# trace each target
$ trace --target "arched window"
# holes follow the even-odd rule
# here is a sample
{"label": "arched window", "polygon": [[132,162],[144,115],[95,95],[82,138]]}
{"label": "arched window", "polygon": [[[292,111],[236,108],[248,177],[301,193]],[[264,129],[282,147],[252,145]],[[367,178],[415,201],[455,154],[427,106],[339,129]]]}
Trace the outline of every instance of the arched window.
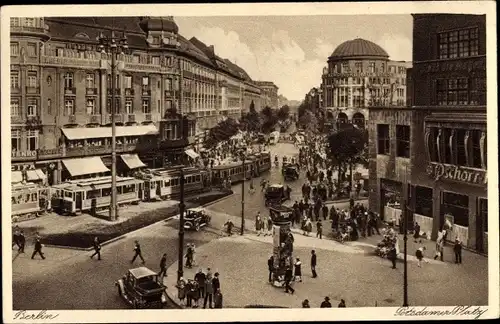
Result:
{"label": "arched window", "polygon": [[353,119],[352,120],[353,124],[359,127],[360,128],[365,128],[365,118],[363,114],[358,112],[353,115]]}
{"label": "arched window", "polygon": [[337,118],[337,122],[340,123],[348,123],[348,118],[346,114],[342,112],[338,114]]}
{"label": "arched window", "polygon": [[82,32],[78,33],[73,37],[78,38],[85,39],[89,40],[91,38],[85,33]]}

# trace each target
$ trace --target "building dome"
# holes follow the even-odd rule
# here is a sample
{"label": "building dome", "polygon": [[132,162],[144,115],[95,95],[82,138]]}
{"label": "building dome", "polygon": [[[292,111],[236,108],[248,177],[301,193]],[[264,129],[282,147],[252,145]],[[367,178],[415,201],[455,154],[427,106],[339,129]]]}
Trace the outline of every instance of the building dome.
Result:
{"label": "building dome", "polygon": [[162,17],[143,17],[139,24],[143,31],[147,33],[154,31],[161,31],[170,32],[176,34],[178,33],[179,29],[172,16],[166,16]]}
{"label": "building dome", "polygon": [[341,60],[352,59],[378,59],[387,60],[389,57],[388,53],[380,46],[370,41],[359,38],[347,41],[341,44],[334,50],[329,59],[336,60],[343,59]]}

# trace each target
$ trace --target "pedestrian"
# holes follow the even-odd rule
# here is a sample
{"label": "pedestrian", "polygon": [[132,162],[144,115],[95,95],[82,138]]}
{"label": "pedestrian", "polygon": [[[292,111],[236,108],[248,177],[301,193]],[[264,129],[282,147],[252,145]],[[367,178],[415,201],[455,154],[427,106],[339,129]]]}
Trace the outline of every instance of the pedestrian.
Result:
{"label": "pedestrian", "polygon": [[255,192],[253,181],[252,179],[250,182],[249,189],[249,193],[252,194]]}
{"label": "pedestrian", "polygon": [[18,243],[19,248],[18,252],[20,253],[24,253],[25,244],[26,242],[26,238],[23,231],[21,230],[18,237]]}
{"label": "pedestrian", "polygon": [[219,274],[217,271],[214,275],[214,279],[213,277],[212,282],[213,290],[216,291],[221,287],[220,285]]}
{"label": "pedestrian", "polygon": [[166,270],[167,255],[168,254],[164,253],[160,261],[160,270],[158,274],[158,277],[162,279],[160,279],[163,283],[163,279],[166,275],[167,277]]}
{"label": "pedestrian", "polygon": [[257,236],[260,236],[262,231],[261,227],[262,223],[261,225],[260,210],[257,214],[255,222],[255,227],[257,234]]}
{"label": "pedestrian", "polygon": [[270,216],[267,220],[267,234],[271,236],[272,234],[272,227],[273,223],[271,218]]}
{"label": "pedestrian", "polygon": [[226,227],[226,232],[228,236],[232,236],[232,230],[234,226],[234,225],[231,220],[227,220],[225,224],[224,225],[225,229]]}
{"label": "pedestrian", "polygon": [[20,249],[19,238],[20,234],[18,229],[17,228],[14,232],[13,236],[12,247],[13,249],[16,244],[19,248],[20,251]]}
{"label": "pedestrian", "polygon": [[420,238],[420,226],[416,221],[414,228],[414,241],[416,244],[418,239],[418,243],[421,243],[422,242]]}
{"label": "pedestrian", "polygon": [[391,262],[392,264],[392,269],[396,269],[396,263],[397,255],[395,246],[391,246],[391,247],[388,253],[388,258]]}
{"label": "pedestrian", "polygon": [[325,205],[327,204],[323,204],[322,211],[323,217],[325,221],[326,221],[328,217],[328,213],[329,211],[327,206]]}
{"label": "pedestrian", "polygon": [[318,238],[322,239],[322,225],[321,220],[318,220],[316,225],[317,227],[317,232],[316,237],[320,237]]}
{"label": "pedestrian", "polygon": [[198,301],[200,297],[199,292],[199,286],[197,281],[196,280],[192,280],[194,281],[191,281],[191,288],[189,292],[188,293],[190,296],[192,302],[192,306],[193,308],[197,308],[198,306]]}
{"label": "pedestrian", "polygon": [[312,277],[315,278],[317,277],[316,269],[317,261],[317,257],[314,249],[313,251],[312,249],[311,254],[311,265]]}
{"label": "pedestrian", "polygon": [[328,296],[326,297],[325,297],[323,302],[321,303],[320,308],[332,308],[332,306],[330,302],[330,298]]}
{"label": "pedestrian", "polygon": [[192,247],[190,243],[187,244],[187,248],[186,255],[185,254],[186,261],[185,266],[188,268],[192,268],[193,264],[193,251]]}
{"label": "pedestrian", "polygon": [[43,246],[41,242],[41,238],[37,235],[35,242],[33,254],[32,253],[31,259],[34,259],[35,255],[38,254],[40,255],[42,259],[45,259],[45,257],[42,251]]}
{"label": "pedestrian", "polygon": [[210,272],[210,270],[208,267],[205,283],[205,289],[204,304],[203,308],[205,309],[208,301],[209,308],[211,309],[213,308],[212,303],[213,305],[213,290],[212,279],[213,279]]}
{"label": "pedestrian", "polygon": [[457,264],[461,264],[462,262],[462,244],[458,237],[455,240],[454,246],[453,248],[455,256],[455,263]]}
{"label": "pedestrian", "polygon": [[343,299],[342,298],[339,304],[338,303],[338,308],[346,308],[345,300]]}
{"label": "pedestrian", "polygon": [[96,236],[94,239],[93,243],[94,255],[93,253],[90,257],[92,260],[94,256],[97,255],[99,261],[100,259],[101,261],[101,256],[100,252],[101,248],[98,237]]}
{"label": "pedestrian", "polygon": [[268,260],[268,270],[269,274],[268,278],[268,282],[272,282],[273,277],[274,265],[274,257],[275,256],[271,255]]}
{"label": "pedestrian", "polygon": [[221,292],[220,288],[218,288],[214,296],[214,308],[218,309],[222,309],[223,307],[223,296]]}
{"label": "pedestrian", "polygon": [[201,268],[197,271],[199,272],[195,274],[194,279],[197,283],[198,289],[198,293],[200,298],[204,298],[205,286],[206,276],[202,269]]}
{"label": "pedestrian", "polygon": [[420,267],[421,267],[421,262],[424,261],[427,263],[426,259],[425,261],[424,258],[424,252],[426,249],[425,245],[424,247],[422,247],[418,248],[415,254],[417,259],[417,266]]}
{"label": "pedestrian", "polygon": [[291,287],[291,283],[293,279],[293,272],[291,267],[287,267],[286,271],[285,272],[285,293],[291,292],[292,296],[294,294],[295,290]]}
{"label": "pedestrian", "polygon": [[310,218],[309,217],[306,221],[306,226],[305,224],[306,230],[306,235],[309,236],[312,231],[312,223]]}
{"label": "pedestrian", "polygon": [[444,261],[444,255],[443,257],[444,247],[444,242],[445,230],[442,231],[438,233],[438,237],[436,241],[435,248],[435,252],[434,259],[435,261],[438,257],[442,261]]}
{"label": "pedestrian", "polygon": [[186,282],[182,276],[177,283],[176,287],[178,290],[178,297],[180,301],[181,304],[183,304],[186,297],[186,286],[187,288]]}
{"label": "pedestrian", "polygon": [[303,282],[302,281],[302,277],[301,266],[302,264],[299,258],[296,258],[296,261],[294,265],[295,270],[294,273],[294,277],[295,281]]}
{"label": "pedestrian", "polygon": [[307,299],[305,299],[302,303],[302,308],[310,308],[309,300]]}

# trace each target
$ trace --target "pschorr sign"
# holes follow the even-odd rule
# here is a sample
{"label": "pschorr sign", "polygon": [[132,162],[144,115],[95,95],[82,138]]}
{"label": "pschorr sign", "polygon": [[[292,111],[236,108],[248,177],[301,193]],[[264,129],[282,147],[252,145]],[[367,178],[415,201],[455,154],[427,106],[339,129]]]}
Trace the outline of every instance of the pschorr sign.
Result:
{"label": "pschorr sign", "polygon": [[487,185],[487,172],[484,170],[475,169],[453,165],[446,164],[440,163],[430,163],[427,167],[427,174],[434,178],[437,181],[443,179],[459,182],[477,185]]}

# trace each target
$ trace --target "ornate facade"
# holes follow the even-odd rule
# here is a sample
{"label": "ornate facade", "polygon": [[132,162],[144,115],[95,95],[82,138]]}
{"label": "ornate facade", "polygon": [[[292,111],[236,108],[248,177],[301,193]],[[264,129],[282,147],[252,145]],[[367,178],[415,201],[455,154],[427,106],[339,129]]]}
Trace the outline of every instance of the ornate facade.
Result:
{"label": "ornate facade", "polygon": [[[212,47],[207,50],[193,39],[189,41],[181,35],[172,17],[53,17],[49,18],[11,18],[11,98],[12,160],[13,168],[22,168],[29,164],[41,169],[48,175],[49,183],[61,182],[62,160],[92,155],[101,156],[105,164],[109,164],[111,109],[111,85],[115,82],[115,119],[117,126],[117,153],[137,153],[151,167],[161,167],[165,162],[163,157],[157,154],[158,140],[172,142],[168,145],[174,151],[181,137],[179,119],[180,114],[189,117],[184,130],[188,138],[188,144],[194,144],[196,134],[214,126],[222,115],[239,117],[247,102],[254,100],[257,107],[261,101],[260,88],[254,86],[249,76],[238,66],[215,55]],[[128,48],[117,55],[115,80],[111,80],[111,54],[100,51],[97,39],[100,34],[109,35],[127,38]]]}
{"label": "ornate facade", "polygon": [[334,51],[328,59],[328,66],[323,69],[322,84],[324,97],[323,106],[329,123],[343,123],[352,122],[364,128],[368,112],[366,108],[372,106],[406,106],[406,69],[411,67],[411,63],[400,61],[390,61],[387,52],[375,43],[359,38],[341,43]]}
{"label": "ornate facade", "polygon": [[273,82],[267,81],[256,81],[255,84],[262,89],[263,94],[262,96],[264,101],[263,106],[269,106],[270,108],[277,109],[279,108],[278,93],[279,88]]}

